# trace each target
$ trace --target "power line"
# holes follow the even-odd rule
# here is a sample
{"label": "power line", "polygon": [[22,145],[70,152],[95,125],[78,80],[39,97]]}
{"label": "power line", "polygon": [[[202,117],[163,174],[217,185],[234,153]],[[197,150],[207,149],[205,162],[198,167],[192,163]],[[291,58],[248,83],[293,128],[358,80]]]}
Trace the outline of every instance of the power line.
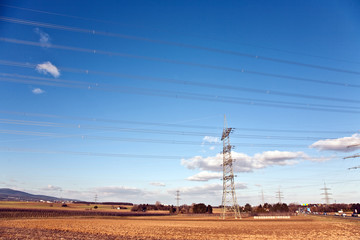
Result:
{"label": "power line", "polygon": [[185,158],[189,158],[191,157],[177,156],[173,156],[155,155],[151,155],[143,154],[145,155],[136,154],[132,154],[110,153],[106,153],[86,152],[70,151],[50,150],[46,150],[30,148],[16,148],[4,147],[0,147],[0,151],[7,152],[21,152],[32,153],[53,154],[62,154],[77,155],[86,156],[101,157],[105,157],[126,158],[135,158],[166,159],[176,159],[176,160]]}
{"label": "power line", "polygon": [[146,27],[132,24],[127,24],[111,21],[98,19],[81,17],[72,15],[58,13],[33,9],[14,6],[4,4],[0,4],[0,6],[28,11],[44,14],[52,15],[70,18],[84,20],[88,22],[89,21],[104,23],[109,24],[113,24],[130,27],[142,28],[149,29],[161,32],[170,32],[171,34],[175,34],[183,36],[187,36],[210,40],[212,40],[229,43],[234,43],[237,45],[242,45],[254,47],[262,49],[266,49],[274,51],[288,53],[288,54],[304,56],[317,58],[330,60],[334,61],[352,63],[359,64],[359,62],[350,60],[338,59],[334,58],[315,55],[286,50],[270,47],[261,46],[253,44],[246,43],[242,43],[231,41],[211,37],[207,37],[196,35],[182,34],[177,31],[166,31],[155,28]]}
{"label": "power line", "polygon": [[348,106],[325,105],[321,104],[310,104],[293,102],[275,101],[259,99],[252,99],[233,97],[202,94],[198,93],[180,92],[166,91],[162,90],[120,86],[112,87],[102,87],[98,84],[89,85],[88,83],[80,85],[69,84],[59,83],[39,81],[28,80],[8,78],[0,78],[0,81],[13,82],[17,83],[30,84],[28,83],[41,85],[88,90],[95,90],[111,92],[119,92],[129,94],[135,94],[152,96],[156,96],[181,99],[204,101],[218,102],[227,103],[257,106],[271,107],[292,109],[301,110],[321,111],[330,112],[353,113],[360,113],[360,111],[348,110],[346,109],[353,109],[357,110],[359,108]]}
{"label": "power line", "polygon": [[[283,187],[280,189],[285,189],[292,190],[296,189],[303,188],[309,189],[309,187],[315,187],[319,185],[315,183],[314,184],[302,185],[294,185],[287,187]],[[348,180],[344,181],[330,182],[332,184],[342,184],[347,183],[360,182],[360,180]],[[244,192],[258,192],[258,190],[254,189],[256,190],[244,190]],[[286,182],[287,180],[287,178],[282,178],[284,179],[278,179],[278,181],[282,182]],[[273,187],[264,188],[267,190],[270,191],[274,189],[274,187]],[[275,197],[278,198],[278,193],[277,191]],[[283,197],[281,194],[281,198],[283,198]],[[280,193],[282,194],[282,192]]]}
{"label": "power line", "polygon": [[[356,154],[354,155],[345,157],[342,159],[356,158],[360,157],[360,154]],[[360,146],[360,144],[354,144],[347,146],[347,148],[351,148]],[[356,166],[354,167],[348,168],[348,170],[360,168],[360,166]]]}
{"label": "power line", "polygon": [[347,146],[347,148],[350,148],[360,146],[360,144],[355,144]]}
{"label": "power line", "polygon": [[[238,100],[243,101],[257,101],[269,103],[280,104],[290,104],[302,106],[321,107],[330,108],[353,109],[358,110],[360,108],[356,107],[348,106],[328,105],[322,104],[310,104],[295,102],[277,101],[258,99],[241,98],[237,97],[222,96],[216,95],[216,96],[204,94],[197,93],[181,92],[177,92],[160,90],[129,87],[120,85],[98,83],[78,81],[71,80],[55,79],[13,74],[5,73],[0,72],[0,76],[11,76],[17,78],[0,77],[0,81],[15,82],[27,84],[30,83],[51,86],[74,88],[90,89],[107,91],[108,89],[112,89],[113,92],[116,89],[127,90],[131,91],[132,90],[152,91],[173,94],[184,94],[196,96],[220,99],[225,99],[225,98]],[[360,103],[360,101],[349,99],[341,99],[322,97],[316,97],[318,99],[347,102],[356,103]],[[28,79],[36,79],[34,80],[26,80]],[[27,78],[25,80],[20,78]]]}
{"label": "power line", "polygon": [[[213,136],[217,134],[213,132],[196,132],[184,131],[170,130],[166,130],[135,128],[116,127],[92,125],[74,124],[67,124],[51,122],[32,121],[12,119],[0,119],[0,124],[24,125],[31,126],[49,127],[62,128],[85,129],[110,131],[111,132],[117,131],[118,132],[135,132],[155,134],[179,135],[190,136]],[[316,141],[322,138],[321,136],[313,137],[299,137],[295,136],[261,135],[254,135],[238,134],[234,134],[234,137],[239,138],[265,139],[270,140],[312,140]],[[53,135],[53,133],[45,133],[38,132],[41,136],[42,134],[49,135]],[[330,139],[336,139],[334,138],[327,138]],[[32,131],[28,134],[33,133]]]}
{"label": "power line", "polygon": [[[252,92],[260,94],[264,94],[268,96],[273,95],[301,98],[322,100],[331,101],[347,102],[354,103],[360,103],[360,101],[352,99],[345,99],[341,98],[327,97],[315,95],[311,95],[292,93],[278,91],[257,89],[251,88],[238,87],[229,85],[225,85],[204,83],[191,81],[187,81],[172,79],[159,78],[144,76],[139,76],[129,75],[110,73],[105,73],[101,75],[115,75],[121,78],[131,78],[139,80],[153,81],[158,82],[166,82],[174,84],[188,85],[200,87],[219,89],[219,88],[224,89],[236,91],[247,92]],[[101,85],[110,87],[114,85],[109,84],[89,82],[69,80],[48,78],[44,77],[38,77],[26,75],[15,74],[0,72],[0,76],[9,77],[21,78],[32,79],[43,81],[57,82],[61,83],[64,82],[76,84],[90,84],[88,85],[96,87]],[[77,71],[81,71],[85,72],[86,71],[80,69]],[[87,75],[92,72],[87,71]],[[29,64],[35,67],[35,64]],[[1,65],[1,59],[0,62]]]}
{"label": "power line", "polygon": [[[83,140],[106,140],[111,141],[134,142],[139,142],[159,144],[172,144],[191,145],[195,145],[216,146],[221,143],[215,142],[193,141],[168,140],[148,138],[126,138],[103,136],[96,136],[84,134],[73,134],[69,135],[44,132],[24,131],[12,130],[0,129],[0,134],[20,135],[27,136],[49,137],[54,138],[80,138]],[[283,148],[287,147],[296,148],[305,148],[309,145],[293,144],[279,144],[271,143],[273,144],[259,143],[233,143],[236,145],[240,145],[246,147],[273,147],[277,148],[281,147]],[[263,140],[266,139],[268,138],[263,138]],[[8,140],[4,142],[9,142]]]}
{"label": "power line", "polygon": [[[202,145],[215,146],[220,144],[218,143],[212,143],[201,141],[203,142],[195,141],[189,141],[169,140],[142,138],[125,138],[115,137],[99,136],[95,136],[84,134],[80,134],[62,135],[54,133],[41,132],[8,130],[0,129],[0,134],[20,135],[29,136],[49,137],[54,138],[80,138],[83,140],[94,140],[94,139],[114,141],[133,142],[157,143],[164,144],[173,144]],[[295,148],[305,148],[309,145],[293,144],[279,144],[271,143],[273,144],[261,143],[250,143],[233,143],[239,145],[246,147],[256,147],[283,148],[287,147]],[[6,141],[0,141],[1,142],[8,142],[12,140],[8,140]],[[24,141],[29,139],[23,139]],[[31,140],[36,140],[35,138]],[[18,139],[14,141],[19,141]]]}
{"label": "power line", "polygon": [[121,34],[109,32],[105,32],[94,30],[79,28],[60,25],[31,21],[22,19],[18,19],[5,17],[0,17],[0,20],[3,21],[20,24],[35,26],[54,29],[75,32],[86,33],[90,34],[97,35],[127,39],[161,44],[165,45],[169,45],[186,48],[195,49],[224,54],[245,57],[253,59],[268,61],[285,64],[295,65],[298,66],[337,72],[352,74],[360,75],[360,72],[352,70],[348,70],[330,67],[311,64],[281,59],[256,55],[233,51],[214,48],[206,47],[195,45],[187,44],[176,42],[167,41],[135,36]]}
{"label": "power line", "polygon": [[198,132],[181,131],[169,130],[158,130],[138,128],[115,127],[101,126],[88,125],[76,124],[66,124],[47,122],[31,121],[19,120],[3,119],[2,118],[1,123],[10,124],[23,125],[38,126],[45,127],[68,128],[82,129],[101,130],[113,132],[115,131],[120,132],[135,132],[146,133],[161,134],[165,134],[172,135],[170,134],[179,135],[198,136],[215,135],[214,133]]}
{"label": "power line", "polygon": [[360,169],[360,165],[358,166],[348,168],[348,170],[356,169]]}
{"label": "power line", "polygon": [[356,158],[360,157],[360,154],[356,154],[354,155],[345,157],[342,159]]}
{"label": "power line", "polygon": [[[99,122],[123,124],[148,125],[153,126],[172,127],[189,128],[196,128],[213,129],[217,129],[217,128],[213,126],[193,125],[186,125],[180,124],[166,123],[150,122],[138,121],[128,120],[112,119],[108,119],[93,117],[89,117],[69,116],[50,114],[34,113],[26,112],[4,111],[0,110],[0,113],[5,114],[20,116],[31,117],[52,118],[59,119],[78,120],[80,121]],[[354,131],[349,131],[350,134]],[[349,132],[345,132],[343,133],[347,133]]]}
{"label": "power line", "polygon": [[[235,72],[242,73],[246,73],[250,74],[263,76],[268,77],[272,77],[284,79],[289,79],[297,81],[301,81],[317,83],[332,85],[350,87],[359,87],[358,85],[338,82],[319,80],[293,76],[277,74],[255,71],[247,70],[243,68],[234,68],[225,66],[221,66],[206,64],[183,61],[177,60],[154,57],[150,57],[139,55],[127,54],[125,53],[91,49],[52,44],[47,48],[52,48],[56,49],[87,53],[96,54],[111,56],[117,56],[127,58],[137,59],[174,64],[191,66],[210,69]],[[42,44],[37,42],[23,40],[7,38],[0,37],[0,41],[5,42],[24,45],[31,46],[42,47]]]}
{"label": "power line", "polygon": [[[96,122],[114,123],[142,125],[158,126],[167,127],[193,128],[213,129],[220,129],[215,126],[193,125],[189,125],[168,123],[148,122],[128,120],[112,119],[108,119],[92,117],[67,116],[63,115],[49,114],[28,112],[24,112],[8,111],[0,110],[0,114],[14,115],[18,116],[29,117],[35,117],[57,119],[63,119],[83,121]],[[253,128],[243,128],[235,127],[234,129],[245,131],[249,131],[272,132],[282,132],[305,133],[322,133],[345,134],[352,134],[359,130],[345,131],[339,131],[317,130],[306,130],[284,129],[275,129]]]}

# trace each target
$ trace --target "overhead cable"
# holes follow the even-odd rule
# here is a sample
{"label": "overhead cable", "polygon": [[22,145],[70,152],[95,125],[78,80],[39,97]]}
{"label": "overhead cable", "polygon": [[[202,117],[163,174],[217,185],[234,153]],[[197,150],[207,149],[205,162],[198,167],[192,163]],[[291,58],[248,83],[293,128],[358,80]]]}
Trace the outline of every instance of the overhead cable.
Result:
{"label": "overhead cable", "polygon": [[[107,51],[75,47],[70,46],[58,45],[51,44],[48,48],[52,48],[56,49],[87,53],[104,55],[111,56],[117,56],[126,58],[146,60],[147,61],[151,61],[167,63],[197,67],[217,70],[237,72],[263,76],[268,77],[272,77],[284,79],[289,79],[297,81],[301,81],[332,85],[342,86],[347,87],[360,87],[355,84],[353,84],[312,79],[300,77],[286,75],[269,73],[257,71],[247,70],[243,68],[234,68],[225,66],[221,66],[199,63],[184,61],[163,58],[153,57],[116,52]],[[42,47],[42,43],[30,41],[15,39],[0,37],[0,41],[5,42],[17,44],[25,45],[29,46]]]}
{"label": "overhead cable", "polygon": [[84,20],[87,22],[91,21],[93,22],[97,22],[109,24],[113,24],[130,27],[134,28],[134,27],[138,28],[154,30],[160,32],[169,32],[177,35],[194,37],[202,39],[212,40],[240,45],[249,46],[261,49],[265,49],[295,55],[311,57],[315,58],[324,59],[341,62],[360,64],[360,62],[351,60],[339,59],[331,57],[328,57],[311,54],[302,53],[294,51],[287,50],[271,47],[261,46],[253,44],[245,43],[241,43],[238,41],[232,41],[210,37],[201,36],[192,34],[192,35],[187,34],[179,33],[179,31],[165,31],[161,29],[146,27],[133,24],[126,24],[112,21],[83,17],[66,14],[57,13],[53,12],[21,7],[8,5],[0,3],[0,6],[34,12],[38,13],[51,15],[64,17],[68,18]]}
{"label": "overhead cable", "polygon": [[7,152],[21,152],[32,153],[53,154],[62,154],[79,155],[86,156],[101,157],[105,157],[126,158],[142,158],[163,159],[176,159],[176,160],[184,158],[190,158],[188,157],[178,156],[174,156],[152,155],[148,155],[144,154],[144,155],[138,154],[134,154],[112,153],[107,153],[85,152],[72,151],[52,150],[35,149],[31,148],[18,148],[4,147],[0,147],[0,151]]}
{"label": "overhead cable", "polygon": [[[146,125],[152,126],[173,127],[203,129],[222,130],[222,127],[214,126],[196,125],[180,124],[157,122],[153,122],[135,121],[131,120],[100,118],[96,117],[72,116],[53,114],[27,112],[10,111],[0,110],[0,114],[13,115],[24,117],[37,117],[42,118],[61,119],[81,121],[96,122],[113,123],[117,124]],[[235,126],[234,129],[237,131],[244,131],[267,132],[281,132],[304,133],[321,133],[328,134],[326,133],[339,134],[353,134],[359,130],[338,131],[330,130],[321,130],[291,129],[280,129],[258,128],[240,128]]]}
{"label": "overhead cable", "polygon": [[[348,102],[353,103],[360,103],[359,100],[330,97],[314,95],[301,94],[269,90],[265,90],[250,88],[240,87],[228,85],[213,84],[209,83],[205,83],[190,81],[186,81],[173,79],[159,78],[143,76],[138,76],[121,74],[109,73],[104,72],[102,75],[108,76],[113,75],[117,77],[124,78],[129,78],[148,81],[162,82],[166,82],[174,84],[188,85],[201,87],[205,87],[217,89],[225,89],[234,91],[251,92],[262,94],[264,94],[268,96],[275,95],[291,97],[309,99],[314,99],[328,101]],[[90,82],[76,81],[61,79],[48,78],[42,77],[38,77],[26,75],[15,74],[0,72],[0,76],[9,77],[23,78],[39,80],[55,82],[64,82],[78,84],[86,84],[98,86],[99,84],[105,86],[110,86],[110,84],[101,83],[104,81]],[[87,74],[92,74],[94,71],[88,71]],[[35,66],[35,64],[30,64],[31,66]],[[20,66],[18,65],[14,64],[14,66]],[[0,64],[2,63],[0,59]],[[82,70],[84,72],[86,70]]]}
{"label": "overhead cable", "polygon": [[[124,127],[102,126],[95,125],[77,124],[70,124],[51,122],[33,121],[13,119],[0,119],[0,124],[24,125],[31,126],[47,127],[62,128],[67,128],[93,130],[100,130],[114,132],[112,131],[121,132],[136,132],[154,134],[180,135],[187,136],[202,136],[200,137],[209,136],[215,136],[219,134],[215,132],[197,132],[185,131],[173,130],[155,129],[133,128]],[[235,133],[231,137],[238,138],[244,138],[265,139],[270,140],[274,139],[279,140],[318,140],[324,138],[320,136],[305,136],[307,137],[289,136],[259,135]],[[54,134],[52,133],[38,133],[41,134]],[[330,137],[326,139],[331,139]]]}
{"label": "overhead cable", "polygon": [[211,95],[206,94],[183,92],[166,91],[157,89],[149,89],[133,87],[125,87],[121,86],[113,87],[101,87],[101,85],[97,84],[68,84],[64,81],[59,83],[52,81],[43,81],[0,77],[0,81],[11,82],[26,84],[34,84],[58,87],[72,88],[75,89],[92,90],[123,93],[130,94],[135,94],[151,96],[156,96],[180,99],[226,103],[247,105],[269,107],[284,108],[296,110],[306,110],[317,111],[332,112],[351,113],[356,114],[360,113],[357,107],[332,105],[299,103],[295,102],[275,101],[260,99],[252,99],[235,97]]}
{"label": "overhead cable", "polygon": [[311,64],[293,61],[276,58],[268,57],[233,51],[220,49],[201,46],[168,41],[152,39],[150,38],[140,37],[128,35],[109,32],[105,32],[96,30],[87,29],[72,27],[40,22],[31,21],[27,20],[5,17],[0,16],[0,20],[13,23],[22,24],[41,27],[75,32],[86,33],[95,35],[99,35],[140,41],[144,41],[148,42],[174,46],[201,50],[218,53],[238,56],[250,58],[260,60],[268,61],[305,67],[336,72],[346,73],[351,74],[360,75],[360,72],[352,70],[342,69],[330,67]]}
{"label": "overhead cable", "polygon": [[[164,139],[160,139],[138,138],[126,138],[116,137],[102,136],[98,136],[83,134],[71,134],[71,135],[51,133],[47,132],[22,131],[14,130],[8,130],[0,129],[0,134],[20,135],[27,136],[49,137],[58,139],[59,138],[77,138],[83,140],[105,140],[109,141],[132,142],[152,143],[157,144],[165,144],[178,145],[176,144],[185,145],[190,145],[213,146],[219,146],[222,144],[219,142],[193,141],[187,141]],[[278,143],[278,144],[274,143],[270,144],[266,143],[250,143],[231,143],[238,146],[247,147],[274,147],[278,148],[282,147],[282,148],[286,147],[297,148],[305,148],[309,145],[297,144],[282,144]]]}

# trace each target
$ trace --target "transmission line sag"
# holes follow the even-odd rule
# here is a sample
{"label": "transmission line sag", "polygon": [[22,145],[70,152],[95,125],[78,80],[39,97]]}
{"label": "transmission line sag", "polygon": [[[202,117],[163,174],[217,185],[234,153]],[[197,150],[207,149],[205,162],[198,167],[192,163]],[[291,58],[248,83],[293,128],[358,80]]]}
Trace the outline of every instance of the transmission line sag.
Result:
{"label": "transmission line sag", "polygon": [[348,168],[348,170],[356,169],[360,169],[360,165],[358,166],[356,166]]}
{"label": "transmission line sag", "polygon": [[[343,159],[356,158],[360,157],[360,154],[356,154],[354,155],[348,156],[343,158]],[[360,145],[360,144],[354,144],[347,146],[347,148],[359,147]],[[348,168],[348,170],[356,169],[360,169],[360,165],[358,166],[356,166]]]}

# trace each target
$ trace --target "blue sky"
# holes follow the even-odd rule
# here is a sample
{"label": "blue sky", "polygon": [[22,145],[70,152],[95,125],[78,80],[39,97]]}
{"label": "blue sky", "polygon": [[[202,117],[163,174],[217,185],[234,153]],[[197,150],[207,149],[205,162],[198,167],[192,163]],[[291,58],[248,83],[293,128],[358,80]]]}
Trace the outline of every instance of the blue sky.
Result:
{"label": "blue sky", "polygon": [[220,141],[225,114],[229,125],[237,129],[231,136],[234,152],[238,203],[261,204],[261,190],[267,203],[277,202],[275,191],[282,190],[286,203],[323,202],[321,189],[325,181],[330,190],[333,202],[356,202],[359,198],[359,171],[347,169],[360,165],[359,158],[342,158],[356,154],[359,147],[350,145],[360,144],[359,121],[360,29],[360,4],[356,1],[108,1],[101,4],[84,1],[3,1],[0,7],[0,158],[1,164],[0,187],[8,187],[35,193],[67,197],[91,201],[97,194],[99,201],[120,201],[174,204],[176,190],[180,191],[181,203],[203,202],[215,205],[221,204],[222,184],[221,157],[222,145]]}

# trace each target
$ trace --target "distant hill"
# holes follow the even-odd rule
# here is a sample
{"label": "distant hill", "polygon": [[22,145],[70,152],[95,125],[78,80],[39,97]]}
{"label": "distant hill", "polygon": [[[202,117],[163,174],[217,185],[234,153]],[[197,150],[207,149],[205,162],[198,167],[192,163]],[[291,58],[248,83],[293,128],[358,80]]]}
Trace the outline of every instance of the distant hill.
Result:
{"label": "distant hill", "polygon": [[62,199],[50,196],[40,195],[35,195],[24,192],[11,189],[7,188],[0,188],[0,201],[41,201],[39,200],[48,201],[76,201],[78,200],[70,199]]}

